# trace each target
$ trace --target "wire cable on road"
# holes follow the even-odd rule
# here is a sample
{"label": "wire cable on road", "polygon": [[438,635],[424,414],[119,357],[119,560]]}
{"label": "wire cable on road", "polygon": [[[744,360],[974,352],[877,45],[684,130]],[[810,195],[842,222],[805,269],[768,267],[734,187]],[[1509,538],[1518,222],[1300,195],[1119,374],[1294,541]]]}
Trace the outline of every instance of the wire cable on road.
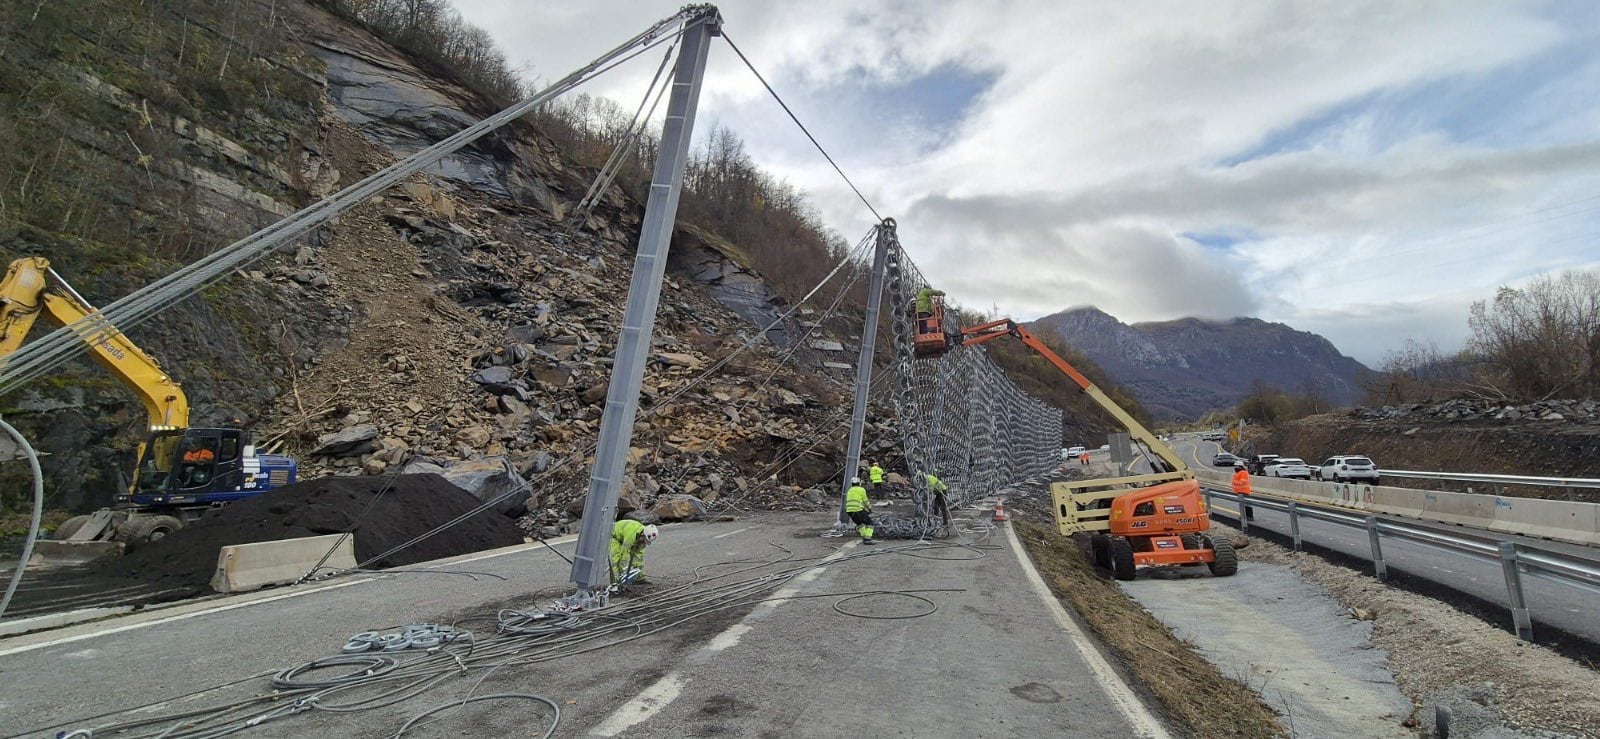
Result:
{"label": "wire cable on road", "polygon": [[796,125],[834,169],[872,214],[877,221],[882,222],[884,219],[877,210],[809,130],[800,120],[789,106],[768,82],[733,41],[724,28],[722,37],[734,52]]}

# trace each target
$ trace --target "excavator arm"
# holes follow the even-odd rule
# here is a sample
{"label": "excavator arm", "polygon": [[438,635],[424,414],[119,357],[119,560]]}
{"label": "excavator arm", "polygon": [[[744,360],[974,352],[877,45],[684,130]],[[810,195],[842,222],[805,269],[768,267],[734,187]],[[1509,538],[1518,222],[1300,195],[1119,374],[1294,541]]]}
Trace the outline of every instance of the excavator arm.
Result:
{"label": "excavator arm", "polygon": [[0,367],[4,366],[10,355],[20,347],[40,314],[45,312],[56,323],[78,333],[97,361],[138,395],[148,415],[151,432],[186,428],[189,424],[189,403],[179,384],[164,372],[157,361],[137,346],[123,333],[113,328],[108,331],[83,320],[97,311],[50,268],[50,262],[42,257],[28,257],[13,261],[0,284]]}
{"label": "excavator arm", "polygon": [[1090,380],[1036,337],[1025,327],[1008,318],[1004,318],[963,329],[961,333],[961,343],[965,345],[977,345],[1007,336],[1013,336],[1048,361],[1058,370],[1073,380],[1088,397],[1120,423],[1134,439],[1153,452],[1167,468],[1164,472],[1178,472],[1186,470],[1187,466],[1173,450],[1117,404]]}

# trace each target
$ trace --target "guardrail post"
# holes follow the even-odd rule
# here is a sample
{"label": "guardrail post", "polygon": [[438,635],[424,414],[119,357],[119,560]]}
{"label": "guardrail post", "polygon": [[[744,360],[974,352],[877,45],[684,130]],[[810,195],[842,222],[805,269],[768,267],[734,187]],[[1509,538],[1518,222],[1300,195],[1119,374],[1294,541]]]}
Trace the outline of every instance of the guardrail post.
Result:
{"label": "guardrail post", "polygon": [[1292,501],[1288,503],[1288,513],[1294,552],[1300,552],[1302,543],[1298,513],[1298,504]]}
{"label": "guardrail post", "polygon": [[1375,569],[1375,576],[1380,581],[1387,581],[1387,569],[1383,556],[1380,541],[1380,536],[1377,519],[1369,515],[1366,519],[1366,528],[1368,532],[1371,549],[1371,554]]}
{"label": "guardrail post", "polygon": [[1530,612],[1526,605],[1517,563],[1516,545],[1512,542],[1500,542],[1499,547],[1500,557],[1504,572],[1515,630],[1518,637],[1524,641],[1532,641],[1532,632]]}

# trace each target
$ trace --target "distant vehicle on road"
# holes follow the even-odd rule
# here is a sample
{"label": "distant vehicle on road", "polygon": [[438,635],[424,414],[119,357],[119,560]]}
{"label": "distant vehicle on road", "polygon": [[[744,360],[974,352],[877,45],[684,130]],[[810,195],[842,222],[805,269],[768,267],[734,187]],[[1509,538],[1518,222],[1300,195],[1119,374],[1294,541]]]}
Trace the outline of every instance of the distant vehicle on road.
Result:
{"label": "distant vehicle on road", "polygon": [[1063,460],[1070,460],[1075,459],[1085,452],[1086,450],[1084,446],[1078,445],[1063,450]]}
{"label": "distant vehicle on road", "polygon": [[1265,475],[1271,477],[1288,478],[1310,480],[1313,469],[1303,461],[1297,458],[1290,458],[1280,457],[1265,466]]}
{"label": "distant vehicle on road", "polygon": [[1221,431],[1212,431],[1210,432],[1206,432],[1201,436],[1204,441],[1222,442],[1225,438],[1225,434]]}
{"label": "distant vehicle on road", "polygon": [[1232,454],[1224,452],[1214,456],[1211,465],[1219,467],[1231,467],[1240,459]]}
{"label": "distant vehicle on road", "polygon": [[1100,446],[1099,451],[1108,451],[1111,449],[1110,448],[1109,444],[1105,444],[1105,445]]}
{"label": "distant vehicle on road", "polygon": [[1364,456],[1335,456],[1329,458],[1319,467],[1313,469],[1313,475],[1319,480],[1336,482],[1359,481],[1375,485],[1380,483],[1381,473],[1372,460]]}
{"label": "distant vehicle on road", "polygon": [[1266,467],[1279,458],[1279,455],[1273,454],[1260,454],[1250,457],[1247,461],[1247,466],[1251,474],[1258,475],[1264,475]]}

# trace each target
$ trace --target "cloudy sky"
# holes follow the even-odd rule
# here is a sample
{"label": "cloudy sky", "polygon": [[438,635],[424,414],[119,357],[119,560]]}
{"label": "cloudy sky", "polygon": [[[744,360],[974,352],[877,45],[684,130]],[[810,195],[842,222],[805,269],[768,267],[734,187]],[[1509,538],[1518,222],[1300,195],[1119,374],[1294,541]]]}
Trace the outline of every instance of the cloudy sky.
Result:
{"label": "cloudy sky", "polygon": [[[1325,334],[1347,353],[1373,365],[1408,338],[1431,339],[1447,351],[1462,344],[1469,302],[1539,274],[1600,263],[1600,2],[1201,1],[1197,2],[814,0],[720,3],[728,32],[883,213],[897,218],[903,243],[930,279],[967,305],[1029,319],[1070,307],[1093,304],[1126,321],[1253,315]],[[711,53],[698,130],[717,122],[741,134],[758,163],[810,192],[830,225],[854,242],[874,221],[724,45]],[[632,0],[532,4],[523,0],[455,0],[465,17],[491,30],[511,59],[544,80],[563,76],[682,4]],[[656,60],[619,70],[589,90],[635,106]]]}

